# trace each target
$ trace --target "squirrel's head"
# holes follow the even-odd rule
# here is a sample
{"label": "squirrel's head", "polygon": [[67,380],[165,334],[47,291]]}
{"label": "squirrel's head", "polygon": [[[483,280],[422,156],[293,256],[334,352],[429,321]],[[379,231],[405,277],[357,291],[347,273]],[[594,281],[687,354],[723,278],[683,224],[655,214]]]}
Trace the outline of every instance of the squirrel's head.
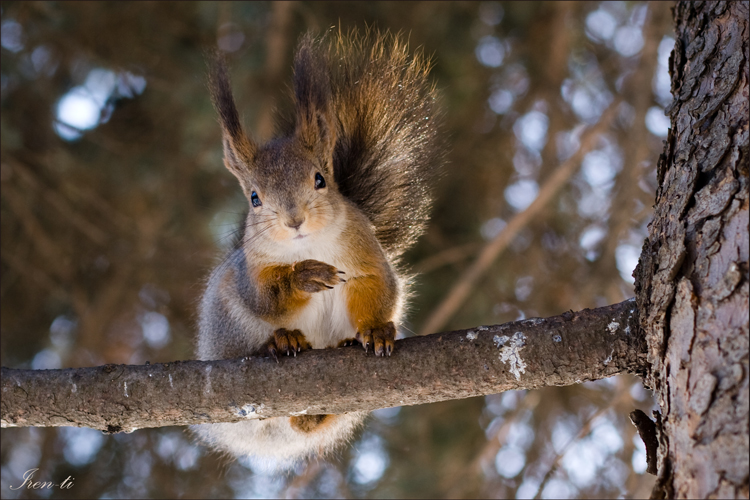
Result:
{"label": "squirrel's head", "polygon": [[333,172],[333,153],[336,142],[336,119],[332,111],[330,84],[325,61],[319,61],[320,52],[312,50],[312,38],[304,38],[296,55],[294,66],[294,87],[296,111],[296,124],[293,134],[259,146],[243,130],[232,95],[226,65],[220,56],[215,59],[210,78],[212,100],[218,112],[223,133],[224,159],[225,167],[237,177],[250,205],[247,230],[278,242],[289,242],[294,245],[301,244],[308,237],[329,226],[336,216],[334,207],[342,200],[336,187]]}

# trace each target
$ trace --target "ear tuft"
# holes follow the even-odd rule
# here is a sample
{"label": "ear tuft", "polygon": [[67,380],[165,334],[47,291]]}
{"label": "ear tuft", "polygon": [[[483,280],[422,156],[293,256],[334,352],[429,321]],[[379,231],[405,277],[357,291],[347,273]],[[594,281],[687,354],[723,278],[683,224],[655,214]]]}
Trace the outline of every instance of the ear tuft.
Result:
{"label": "ear tuft", "polygon": [[241,175],[246,174],[252,162],[257,150],[257,146],[245,133],[241,124],[232,93],[230,81],[225,59],[223,53],[217,50],[209,58],[210,69],[209,78],[209,87],[213,105],[219,115],[219,120],[223,131],[224,161],[227,168],[243,183]]}

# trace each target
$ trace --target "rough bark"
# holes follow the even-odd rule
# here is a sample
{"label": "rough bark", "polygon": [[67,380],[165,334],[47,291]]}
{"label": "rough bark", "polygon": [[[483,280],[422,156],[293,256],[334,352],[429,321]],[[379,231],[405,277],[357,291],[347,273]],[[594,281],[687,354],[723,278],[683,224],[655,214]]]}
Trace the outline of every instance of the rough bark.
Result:
{"label": "rough bark", "polygon": [[650,371],[647,381],[656,392],[660,404],[658,466],[659,476],[653,496],[657,498],[748,498],[748,486],[748,404],[748,64],[748,2],[684,2],[675,6],[676,44],[670,62],[674,100],[668,111],[672,126],[658,165],[658,188],[654,216],[636,274],[636,291],[642,327],[647,334]]}
{"label": "rough bark", "polygon": [[645,342],[638,335],[638,319],[633,298],[620,304],[543,319],[536,318],[517,322],[400,340],[391,358],[378,358],[364,353],[361,347],[307,351],[294,358],[282,358],[278,364],[269,358],[251,358],[208,362],[192,361],[136,366],[117,365],[63,370],[15,370],[2,367],[2,426],[86,426],[110,432],[131,431],[139,428],[217,422],[235,422],[243,419],[306,414],[337,413],[434,402],[553,385],[567,385],[608,377],[624,371],[644,372]]}

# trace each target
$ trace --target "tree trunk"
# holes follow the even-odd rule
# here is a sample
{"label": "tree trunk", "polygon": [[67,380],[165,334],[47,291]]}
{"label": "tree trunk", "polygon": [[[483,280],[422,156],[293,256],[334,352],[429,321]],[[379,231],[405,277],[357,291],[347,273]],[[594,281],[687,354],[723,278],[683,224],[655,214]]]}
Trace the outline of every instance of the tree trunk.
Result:
{"label": "tree trunk", "polygon": [[636,291],[642,327],[646,333],[651,369],[647,381],[656,392],[661,408],[658,459],[659,476],[653,498],[748,498],[748,477],[748,295],[748,2],[683,2],[675,6],[676,42],[670,63],[674,101],[667,111],[671,118],[671,129],[658,165],[658,186],[654,216],[636,273]]}

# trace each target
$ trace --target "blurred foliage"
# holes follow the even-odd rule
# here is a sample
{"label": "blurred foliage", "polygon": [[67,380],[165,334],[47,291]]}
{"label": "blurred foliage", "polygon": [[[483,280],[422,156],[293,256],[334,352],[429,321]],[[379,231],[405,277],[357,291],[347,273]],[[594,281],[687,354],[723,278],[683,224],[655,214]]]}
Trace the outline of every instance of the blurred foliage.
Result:
{"label": "blurred foliage", "polygon": [[[190,359],[201,284],[232,235],[247,203],[233,177],[222,166],[219,128],[206,91],[204,52],[217,44],[228,52],[238,104],[249,131],[263,140],[272,136],[275,109],[288,110],[291,57],[295,41],[306,30],[373,26],[407,34],[412,45],[434,55],[433,75],[441,91],[450,161],[440,182],[431,228],[407,257],[417,272],[408,329],[416,331],[487,242],[529,201],[555,168],[577,148],[577,137],[616,98],[622,98],[617,120],[583,159],[580,172],[503,253],[446,329],[498,323],[619,302],[633,295],[630,274],[639,253],[654,196],[655,165],[666,130],[661,110],[670,100],[666,59],[672,46],[669,4],[629,2],[276,2],[2,2],[1,85],[1,333],[3,366],[34,369]],[[194,445],[183,429],[163,428],[107,437],[88,428],[2,429],[2,496],[7,497],[365,497],[533,497],[611,497],[647,495],[654,480],[644,475],[645,452],[626,416],[636,406],[648,412],[654,403],[637,379],[623,376],[598,382],[377,412],[353,445],[336,456],[278,476],[254,461],[230,461]],[[71,490],[11,490],[31,468],[39,468],[35,480],[60,482],[68,476],[75,478]]]}

